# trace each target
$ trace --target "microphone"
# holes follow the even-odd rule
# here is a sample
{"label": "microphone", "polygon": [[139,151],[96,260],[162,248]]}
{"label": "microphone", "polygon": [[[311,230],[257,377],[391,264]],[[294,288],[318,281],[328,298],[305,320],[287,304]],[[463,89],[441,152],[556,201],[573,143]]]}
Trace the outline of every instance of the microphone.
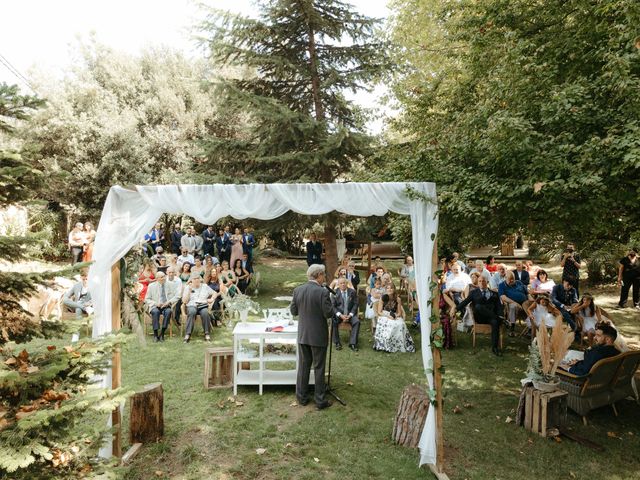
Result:
{"label": "microphone", "polygon": [[331,294],[336,295],[336,292],[332,289],[325,283],[323,283],[322,286],[323,287],[328,290]]}

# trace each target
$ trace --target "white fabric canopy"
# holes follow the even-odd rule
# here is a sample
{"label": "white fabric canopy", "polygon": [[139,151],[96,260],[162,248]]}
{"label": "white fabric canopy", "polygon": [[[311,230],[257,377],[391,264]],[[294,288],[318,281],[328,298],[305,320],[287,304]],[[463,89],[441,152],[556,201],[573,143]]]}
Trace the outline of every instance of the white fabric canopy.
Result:
{"label": "white fabric canopy", "polygon": [[[356,216],[380,216],[389,212],[410,215],[411,219],[417,291],[421,317],[423,365],[429,386],[433,389],[432,356],[430,345],[431,324],[429,320],[431,312],[429,285],[431,281],[433,247],[438,225],[435,183],[336,183],[332,184],[282,184],[137,186],[132,190],[116,186],[110,189],[98,227],[94,250],[94,262],[89,273],[90,290],[95,306],[93,336],[98,337],[111,331],[111,267],[141,240],[164,213],[190,215],[202,224],[214,224],[222,217],[231,216],[237,219],[253,218],[264,220],[277,218],[289,210],[306,215],[319,215],[334,211]],[[420,464],[436,464],[435,410],[430,408],[420,442]],[[110,373],[104,380],[104,386],[111,386]]]}

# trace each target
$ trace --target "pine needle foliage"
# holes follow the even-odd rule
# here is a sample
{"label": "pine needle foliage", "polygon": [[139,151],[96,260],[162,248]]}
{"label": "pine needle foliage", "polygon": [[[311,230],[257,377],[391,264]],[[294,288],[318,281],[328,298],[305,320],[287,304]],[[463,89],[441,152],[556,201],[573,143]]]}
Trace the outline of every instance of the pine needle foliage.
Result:
{"label": "pine needle foliage", "polygon": [[[53,344],[30,341],[36,337],[48,337],[63,330],[63,323],[38,320],[21,306],[21,301],[28,299],[38,288],[60,272],[28,273],[0,272],[0,477],[18,480],[84,478],[106,474],[110,471],[107,464],[97,460],[97,450],[106,432],[105,415],[116,407],[124,398],[124,392],[99,388],[93,379],[107,368],[110,354],[123,339],[114,336],[98,341],[60,348]],[[15,125],[29,120],[30,110],[44,104],[39,98],[20,95],[16,86],[0,85],[0,208],[12,204],[26,204],[36,197],[43,177],[11,144]],[[0,236],[0,259],[12,262],[28,259],[27,247],[37,245],[40,239],[36,237]]]}
{"label": "pine needle foliage", "polygon": [[370,151],[370,138],[365,134],[363,112],[345,97],[345,92],[369,88],[388,67],[387,44],[375,33],[379,21],[359,14],[348,4],[340,1],[294,0],[260,1],[258,18],[248,18],[213,9],[199,26],[202,41],[209,49],[212,61],[234,69],[239,74],[234,78],[218,78],[215,83],[216,94],[220,97],[230,119],[246,119],[233,137],[213,136],[203,143],[207,160],[198,166],[200,171],[236,182],[328,182],[347,177],[354,164]]}

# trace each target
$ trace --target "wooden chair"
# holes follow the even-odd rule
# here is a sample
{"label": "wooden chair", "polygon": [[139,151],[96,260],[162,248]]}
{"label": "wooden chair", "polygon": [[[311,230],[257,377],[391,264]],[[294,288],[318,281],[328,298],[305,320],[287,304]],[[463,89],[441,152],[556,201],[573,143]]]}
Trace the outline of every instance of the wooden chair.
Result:
{"label": "wooden chair", "polygon": [[[180,334],[183,338],[185,335],[186,324],[188,316],[187,311],[187,307],[183,302],[181,305],[181,313]],[[210,319],[213,319],[213,315],[212,304],[207,308],[208,314],[209,312]],[[194,318],[194,329],[192,333],[192,337],[196,329],[197,323]],[[196,318],[200,316],[201,320],[202,319],[201,315],[197,313]]]}
{"label": "wooden chair", "polygon": [[[472,345],[474,349],[476,345],[476,335],[479,334],[487,335],[491,335],[492,331],[491,324],[483,324],[475,322],[475,312],[473,308],[471,310],[471,315],[473,320],[473,324],[471,329],[472,339]],[[504,336],[503,332],[504,324],[503,322],[499,327],[499,344],[501,351],[503,348],[503,340]]]}
{"label": "wooden chair", "polygon": [[[144,335],[147,336],[148,326],[152,326],[152,319],[150,313],[148,309],[145,304],[143,307],[143,317]],[[177,309],[177,302],[172,305],[171,310],[172,310],[171,314],[171,318],[169,319],[168,330],[170,338],[173,337],[173,322],[176,317]]]}
{"label": "wooden chair", "polygon": [[[522,306],[520,305],[517,306],[516,315],[516,324],[520,323],[521,329],[517,336],[517,337],[521,337],[525,336],[529,329],[526,323],[527,315],[527,310],[528,302],[525,302]],[[509,304],[505,302],[503,308],[504,309],[503,314],[504,318],[508,323],[509,315]]]}

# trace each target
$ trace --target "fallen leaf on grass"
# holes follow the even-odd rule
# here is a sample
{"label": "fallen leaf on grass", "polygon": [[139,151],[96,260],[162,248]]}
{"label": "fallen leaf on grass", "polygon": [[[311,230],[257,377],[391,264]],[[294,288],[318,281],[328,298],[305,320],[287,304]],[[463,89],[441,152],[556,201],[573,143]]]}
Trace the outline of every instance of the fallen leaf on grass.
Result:
{"label": "fallen leaf on grass", "polygon": [[315,457],[314,456],[314,460],[317,464],[318,463],[320,462],[319,458]]}
{"label": "fallen leaf on grass", "polygon": [[5,365],[13,365],[17,363],[17,362],[16,358],[12,357],[8,359],[5,362],[4,361]]}
{"label": "fallen leaf on grass", "polygon": [[256,454],[261,455],[263,455],[266,451],[266,449],[264,448],[260,448],[256,449]]}
{"label": "fallen leaf on grass", "polygon": [[229,397],[228,397],[227,401],[233,403],[235,402],[235,397],[231,396]]}
{"label": "fallen leaf on grass", "polygon": [[558,443],[562,443],[562,440],[560,436],[556,436],[552,438]]}
{"label": "fallen leaf on grass", "polygon": [[346,381],[346,385],[351,386],[355,385],[354,384],[352,381],[348,381],[347,383]]}
{"label": "fallen leaf on grass", "polygon": [[505,422],[506,423],[512,423],[513,421],[513,419],[509,416],[507,416]]}
{"label": "fallen leaf on grass", "polygon": [[289,405],[291,407],[296,407],[300,405],[296,402],[294,402]]}
{"label": "fallen leaf on grass", "polygon": [[496,418],[499,422],[501,419],[501,417],[500,416],[496,416]]}
{"label": "fallen leaf on grass", "polygon": [[607,432],[607,436],[611,438],[619,438],[615,432]]}
{"label": "fallen leaf on grass", "polygon": [[217,405],[220,409],[224,409],[225,407],[225,403],[222,401],[221,401],[217,403]]}
{"label": "fallen leaf on grass", "polygon": [[48,347],[47,345],[47,350],[50,351],[56,350],[56,346],[54,345],[49,345]]}
{"label": "fallen leaf on grass", "polygon": [[452,409],[454,410],[452,410],[454,414],[458,414],[462,412],[462,409],[457,405]]}
{"label": "fallen leaf on grass", "polygon": [[286,443],[285,446],[285,448],[289,448],[293,447],[293,444],[291,443]]}
{"label": "fallen leaf on grass", "polygon": [[244,405],[244,403],[240,401],[236,401],[235,404],[235,405],[239,407]]}
{"label": "fallen leaf on grass", "polygon": [[27,368],[26,373],[31,374],[39,371],[39,368],[36,366],[31,366]]}
{"label": "fallen leaf on grass", "polygon": [[569,473],[572,479],[573,478],[577,478],[576,474],[574,472],[570,471]]}
{"label": "fallen leaf on grass", "polygon": [[164,475],[164,472],[160,471],[161,470],[157,470],[154,472],[156,476],[160,477]]}
{"label": "fallen leaf on grass", "polygon": [[475,406],[471,403],[467,403],[469,402],[463,404],[464,408],[472,408]]}
{"label": "fallen leaf on grass", "polygon": [[474,429],[475,432],[480,433],[480,430],[476,429]]}
{"label": "fallen leaf on grass", "polygon": [[529,444],[533,444],[534,443],[532,439],[530,438],[528,438],[527,441]]}

